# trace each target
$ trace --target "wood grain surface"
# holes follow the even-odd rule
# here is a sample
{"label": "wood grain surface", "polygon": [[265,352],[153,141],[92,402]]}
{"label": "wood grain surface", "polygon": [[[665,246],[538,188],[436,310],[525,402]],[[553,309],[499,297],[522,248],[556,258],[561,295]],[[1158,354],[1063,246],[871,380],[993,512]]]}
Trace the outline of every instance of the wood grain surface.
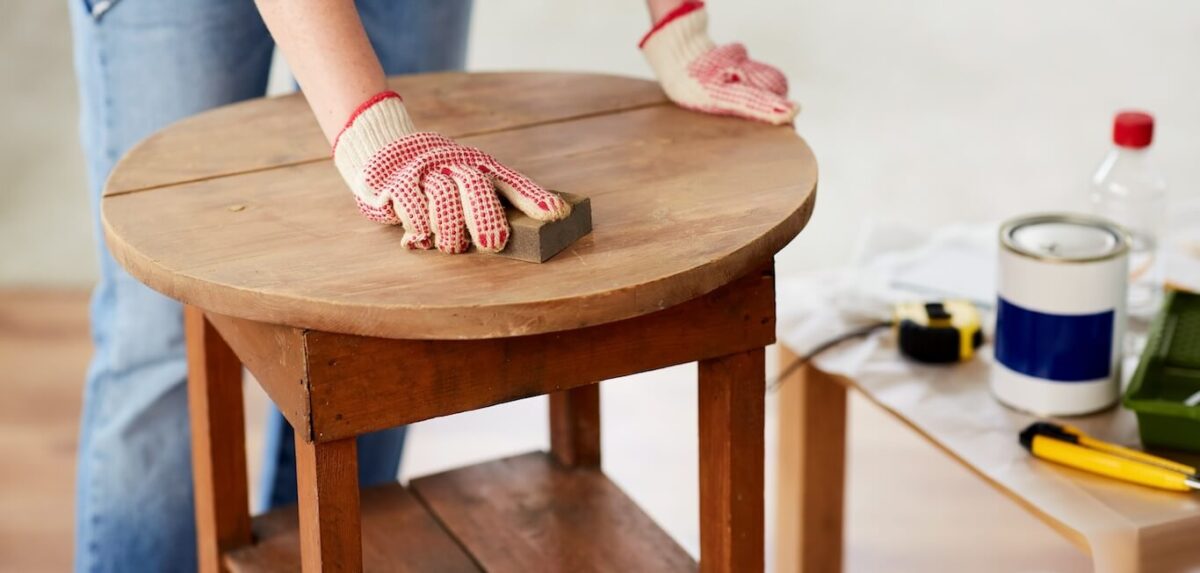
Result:
{"label": "wood grain surface", "polygon": [[[809,365],[783,380],[778,395],[780,414],[777,418],[779,435],[777,472],[776,533],[775,554],[777,570],[804,573],[837,573],[842,571],[844,544],[845,477],[846,465],[847,389],[833,377]],[[797,355],[785,346],[779,345],[779,363],[781,372],[797,359]]]}
{"label": "wood grain surface", "polygon": [[700,454],[700,571],[707,573],[737,573],[764,570],[764,474],[765,365],[763,348],[699,362],[698,371],[699,446]]}
{"label": "wood grain surface", "polygon": [[199,571],[214,573],[222,570],[221,553],[250,544],[251,538],[243,409],[242,364],[199,309],[188,307],[184,310],[188,365],[188,395],[192,448],[195,513]]}
{"label": "wood grain surface", "polygon": [[295,448],[299,525],[298,531],[302,569],[305,573],[361,573],[363,569],[363,556],[361,538],[361,518],[356,439],[348,439],[325,443],[314,443],[307,441],[301,432],[295,432]]}
{"label": "wood grain surface", "polygon": [[601,441],[601,415],[600,384],[591,384],[564,391],[548,394],[551,454],[562,466],[600,468],[602,454]]}
{"label": "wood grain surface", "polygon": [[304,332],[297,328],[253,322],[209,313],[204,316],[216,329],[291,425],[310,440],[310,404],[307,381],[308,371],[304,346]]}
{"label": "wood grain surface", "polygon": [[[331,151],[302,94],[298,93],[279,97],[256,99],[219,108],[181,120],[138,144],[119,162],[107,182],[105,194],[114,194],[289,165],[331,159]],[[667,102],[657,84],[624,77],[594,74],[510,72],[469,74],[452,72],[390,77],[389,86],[404,97],[406,107],[418,128],[456,138],[660,104]]]}
{"label": "wood grain surface", "polygon": [[311,441],[335,441],[373,431],[519,399],[566,390],[625,375],[766,346],[775,341],[774,272],[769,265],[694,300],[655,313],[565,333],[550,333],[501,339],[454,341],[401,340],[301,330],[212,314],[208,315],[300,435]]}
{"label": "wood grain surface", "polygon": [[525,335],[584,327],[650,313],[702,295],[766,262],[805,226],[814,203],[817,172],[812,152],[790,126],[777,127],[690,112],[668,105],[651,82],[606,76],[528,73],[524,74],[439,74],[395,79],[412,104],[419,126],[440,130],[487,151],[546,186],[591,197],[594,232],[541,266],[475,254],[452,256],[402,249],[399,228],[370,223],[361,217],[330,160],[312,120],[297,97],[248,102],[183,121],[138,146],[114,171],[103,206],[106,235],[115,257],[139,279],[167,295],[219,314],[276,324],[385,338],[460,339]]}
{"label": "wood grain surface", "polygon": [[410,487],[486,571],[497,573],[556,572],[645,572],[694,571],[697,566],[686,552],[609,479],[594,469],[568,469],[556,463],[549,455],[537,452],[480,464],[414,480]]}
{"label": "wood grain surface", "polygon": [[[363,564],[365,572],[422,573],[467,573],[481,571],[449,534],[445,532],[412,495],[397,483],[365,489],[362,493],[362,526]],[[301,559],[296,506],[289,506],[255,517],[253,524],[256,544],[225,554],[225,564],[232,573],[271,573],[283,571],[299,571]]]}
{"label": "wood grain surface", "polygon": [[309,393],[311,432],[313,441],[338,440],[377,430],[563,390],[648,370],[764,347],[775,341],[774,274],[768,267],[755,272],[702,297],[656,313],[573,331],[488,340],[448,341],[398,340],[309,331],[306,335],[306,350],[309,367],[308,390],[294,384],[292,391]]}

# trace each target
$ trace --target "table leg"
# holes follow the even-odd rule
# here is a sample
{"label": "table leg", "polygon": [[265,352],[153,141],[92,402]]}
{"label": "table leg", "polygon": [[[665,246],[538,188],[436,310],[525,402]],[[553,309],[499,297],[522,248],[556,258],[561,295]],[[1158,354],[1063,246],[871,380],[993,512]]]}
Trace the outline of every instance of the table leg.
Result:
{"label": "table leg", "polygon": [[302,570],[306,573],[325,572],[362,572],[361,524],[356,443],[354,438],[322,443],[307,442],[300,432],[295,432],[300,537]]}
{"label": "table leg", "polygon": [[204,572],[214,572],[223,570],[221,555],[224,551],[252,543],[251,523],[249,513],[242,385],[242,364],[198,308],[187,306],[185,310],[185,326],[188,366],[188,394],[192,443],[193,474],[199,569]]}
{"label": "table leg", "polygon": [[[804,367],[784,381],[779,391],[778,490],[776,525],[776,572],[837,573],[842,567],[847,389],[831,376],[811,367]],[[779,345],[781,369],[792,362],[797,356],[784,346]]]}
{"label": "table leg", "polygon": [[764,402],[765,380],[763,348],[699,362],[700,540],[701,545],[700,568],[702,572],[723,573],[762,571],[764,566],[763,514],[764,510]]}
{"label": "table leg", "polygon": [[571,467],[599,467],[601,463],[601,436],[599,384],[592,384],[572,389],[551,393],[549,399],[551,453],[561,464]]}

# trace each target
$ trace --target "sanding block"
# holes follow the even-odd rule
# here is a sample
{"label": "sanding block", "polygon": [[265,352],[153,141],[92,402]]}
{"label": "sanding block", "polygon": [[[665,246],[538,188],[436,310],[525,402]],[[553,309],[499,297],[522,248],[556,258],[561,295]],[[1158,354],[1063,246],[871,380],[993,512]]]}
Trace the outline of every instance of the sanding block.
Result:
{"label": "sanding block", "polygon": [[545,262],[580,238],[591,232],[592,222],[589,198],[567,193],[557,193],[573,207],[569,216],[562,220],[547,222],[536,220],[510,206],[506,208],[511,233],[506,246],[498,255],[523,261],[539,263]]}

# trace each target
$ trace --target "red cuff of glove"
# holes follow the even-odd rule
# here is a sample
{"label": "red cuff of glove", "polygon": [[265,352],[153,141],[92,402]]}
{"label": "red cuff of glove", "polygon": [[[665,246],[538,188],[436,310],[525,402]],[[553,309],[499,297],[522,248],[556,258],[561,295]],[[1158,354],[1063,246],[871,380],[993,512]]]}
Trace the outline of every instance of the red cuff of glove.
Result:
{"label": "red cuff of glove", "polygon": [[694,11],[704,7],[704,2],[696,0],[687,0],[671,11],[658,21],[654,25],[650,31],[642,38],[638,45],[641,49],[648,39],[661,29],[673,21]]}
{"label": "red cuff of glove", "polygon": [[335,138],[332,147],[335,151],[342,136],[353,124],[358,117],[365,111],[381,101],[392,98],[396,98],[403,101],[402,97],[395,91],[387,90],[375,95],[360,104],[353,112]]}

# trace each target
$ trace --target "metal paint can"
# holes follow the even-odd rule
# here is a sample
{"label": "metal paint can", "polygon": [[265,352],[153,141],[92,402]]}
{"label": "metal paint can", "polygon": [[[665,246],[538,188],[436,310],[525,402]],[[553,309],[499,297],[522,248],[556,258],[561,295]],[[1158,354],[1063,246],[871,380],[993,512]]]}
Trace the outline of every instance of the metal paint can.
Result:
{"label": "metal paint can", "polygon": [[1045,214],[1014,218],[1001,226],[998,277],[998,294],[991,389],[998,400],[1017,409],[1042,415],[1072,415],[1092,412],[1108,407],[1117,400],[1120,382],[1120,362],[1124,332],[1129,242],[1126,233],[1118,226],[1100,218],[1070,214]]}

